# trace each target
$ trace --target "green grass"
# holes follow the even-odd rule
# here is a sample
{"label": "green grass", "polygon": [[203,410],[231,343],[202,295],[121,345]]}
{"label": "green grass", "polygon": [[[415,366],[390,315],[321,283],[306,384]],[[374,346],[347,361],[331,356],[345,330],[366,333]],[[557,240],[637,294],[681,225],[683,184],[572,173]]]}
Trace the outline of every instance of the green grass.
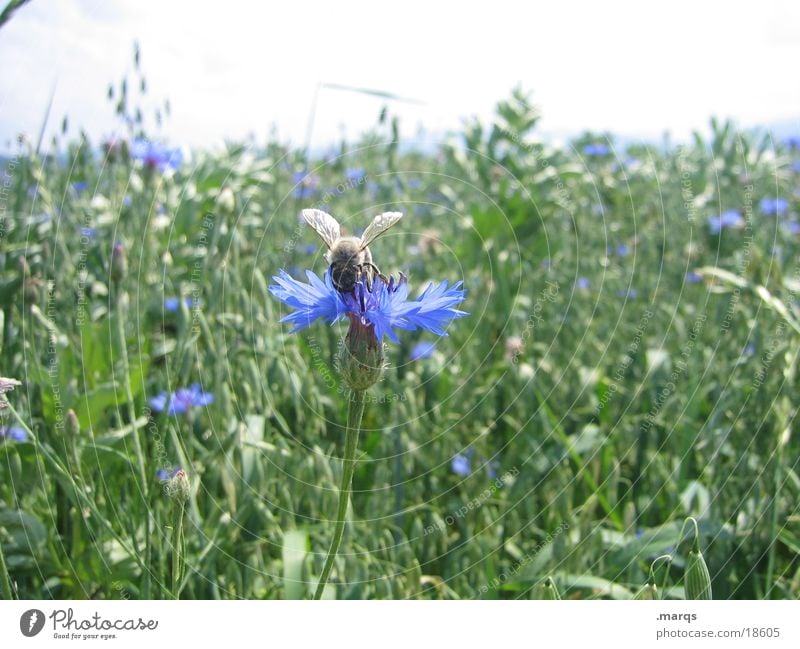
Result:
{"label": "green grass", "polygon": [[[715,598],[796,598],[800,592],[800,481],[797,468],[798,238],[784,227],[800,213],[792,153],[769,138],[714,122],[714,136],[679,147],[632,145],[597,157],[583,155],[584,144],[610,142],[593,134],[557,149],[536,139],[536,111],[516,92],[487,124],[472,123],[433,153],[405,152],[392,137],[391,124],[306,165],[303,152],[278,144],[195,153],[174,175],[147,170],[123,154],[97,160],[86,141],[73,142],[58,159],[21,150],[10,176],[0,241],[1,373],[24,382],[8,399],[34,434],[28,443],[0,442],[0,544],[16,598],[310,598],[334,530],[347,404],[333,361],[345,324],[290,334],[267,287],[277,270],[325,269],[315,234],[297,221],[300,208],[326,204],[350,231],[361,229],[375,213],[390,209],[406,213],[401,223],[372,246],[384,272],[406,272],[414,294],[432,280],[464,280],[470,317],[456,321],[431,358],[409,361],[411,346],[430,337],[410,334],[388,348],[386,377],[368,393],[348,523],[326,598],[628,598],[655,582],[660,596],[681,598],[689,546],[680,534],[686,517],[694,517]],[[194,383],[214,394],[214,403],[175,418],[152,411],[149,398]],[[184,507],[165,494],[155,471],[175,466],[185,468],[192,488]],[[711,235],[706,218],[730,209],[741,210],[747,226]],[[760,214],[758,201],[768,196],[788,199],[788,214],[780,219]],[[293,174],[307,167],[317,182],[312,196],[296,198]],[[450,458],[473,448],[471,476],[452,473]],[[190,296],[199,307],[164,310],[165,297]],[[122,242],[127,254],[127,272],[111,264],[113,242]],[[346,171],[363,167],[365,181],[347,183]],[[704,281],[685,281],[697,269]]]}

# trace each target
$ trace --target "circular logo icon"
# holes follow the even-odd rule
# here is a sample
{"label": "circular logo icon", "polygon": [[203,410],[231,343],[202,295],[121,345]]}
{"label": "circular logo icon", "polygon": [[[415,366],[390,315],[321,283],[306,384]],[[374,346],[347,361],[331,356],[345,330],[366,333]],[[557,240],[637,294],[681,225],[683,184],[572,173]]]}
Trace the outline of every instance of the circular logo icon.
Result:
{"label": "circular logo icon", "polygon": [[20,629],[23,635],[27,637],[31,637],[35,636],[43,629],[45,622],[45,615],[41,610],[35,609],[31,609],[24,612],[20,619]]}

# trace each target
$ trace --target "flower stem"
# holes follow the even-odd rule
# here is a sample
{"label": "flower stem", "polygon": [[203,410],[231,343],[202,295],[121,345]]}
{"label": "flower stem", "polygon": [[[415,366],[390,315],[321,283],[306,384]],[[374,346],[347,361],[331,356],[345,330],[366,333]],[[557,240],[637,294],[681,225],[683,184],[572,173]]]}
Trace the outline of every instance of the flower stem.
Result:
{"label": "flower stem", "polygon": [[145,458],[136,421],[135,404],[131,382],[129,358],[128,358],[123,305],[120,288],[117,286],[116,303],[116,314],[119,351],[122,363],[123,385],[128,415],[132,429],[132,437],[138,468],[140,484],[140,491],[144,506],[143,518],[144,526],[144,541],[145,545],[143,561],[146,568],[143,578],[142,598],[150,599],[151,577],[150,560],[151,554],[150,545],[151,529],[150,512],[148,500],[148,488]]}
{"label": "flower stem", "polygon": [[332,541],[314,596],[315,601],[321,599],[342,540],[346,519],[346,515],[352,488],[352,480],[356,462],[355,457],[364,409],[364,400],[365,390],[352,390],[350,394],[347,421],[342,477],[340,486],[336,524]]}
{"label": "flower stem", "polygon": [[180,599],[181,584],[185,570],[184,569],[184,534],[183,529],[184,507],[184,503],[182,499],[176,499],[173,512],[172,545],[172,597],[177,600]]}

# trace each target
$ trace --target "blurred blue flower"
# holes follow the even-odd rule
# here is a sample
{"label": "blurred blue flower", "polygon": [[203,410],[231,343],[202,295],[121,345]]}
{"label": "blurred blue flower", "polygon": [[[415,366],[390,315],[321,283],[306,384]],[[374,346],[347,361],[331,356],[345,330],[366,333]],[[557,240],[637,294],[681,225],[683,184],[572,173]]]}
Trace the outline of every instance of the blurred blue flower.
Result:
{"label": "blurred blue flower", "polygon": [[738,210],[729,210],[719,215],[708,217],[708,223],[711,234],[719,234],[724,229],[737,227],[743,224],[744,222],[740,213]]}
{"label": "blurred blue flower", "polygon": [[311,198],[316,194],[318,185],[318,179],[313,175],[304,171],[294,172],[292,179],[295,186],[293,192],[294,197],[298,199],[307,199]]}
{"label": "blurred blue flower", "polygon": [[150,407],[157,412],[161,412],[165,411],[170,415],[183,414],[193,407],[203,407],[213,403],[214,399],[213,394],[204,391],[199,384],[193,384],[188,388],[182,388],[168,395],[165,391],[150,399]]}
{"label": "blurred blue flower", "polygon": [[638,290],[634,288],[627,289],[621,289],[617,291],[617,296],[628,299],[636,299],[638,296]]}
{"label": "blurred blue flower", "polygon": [[182,163],[183,159],[182,153],[180,149],[170,148],[162,144],[143,139],[139,139],[134,141],[131,147],[131,157],[143,163],[145,167],[152,169],[156,168],[162,172],[178,169]]}
{"label": "blurred blue flower", "polygon": [[551,261],[550,259],[546,259],[541,262],[541,267],[545,269],[547,269],[551,268]]}
{"label": "blurred blue flower", "polygon": [[307,244],[303,249],[304,253],[308,255],[310,255],[314,254],[317,250],[317,246],[314,244]]}
{"label": "blurred blue flower", "polygon": [[408,184],[409,188],[413,190],[420,189],[423,185],[423,183],[421,179],[414,177],[413,177],[408,180]]}
{"label": "blurred blue flower", "polygon": [[789,136],[783,140],[784,145],[788,148],[792,150],[796,150],[800,149],[800,136]]}
{"label": "blurred blue flower", "polygon": [[359,167],[360,168],[348,168],[345,173],[345,176],[348,181],[354,182],[358,182],[366,177],[366,173],[364,169]]}
{"label": "blurred blue flower", "polygon": [[88,183],[85,181],[80,181],[72,183],[72,188],[77,194],[81,194],[88,187]]}
{"label": "blurred blue flower", "polygon": [[692,270],[691,272],[687,273],[685,277],[685,280],[690,283],[698,283],[702,280],[702,276]]}
{"label": "blurred blue flower", "polygon": [[343,296],[333,285],[329,269],[322,280],[307,269],[308,284],[297,281],[281,269],[280,275],[272,278],[277,283],[269,287],[271,294],[295,310],[282,318],[280,322],[289,322],[294,325],[292,332],[303,329],[319,318],[332,324],[346,316],[358,318],[364,326],[372,325],[377,339],[381,342],[385,336],[395,343],[399,342],[395,329],[413,330],[424,329],[441,336],[446,335],[444,328],[454,319],[468,315],[456,308],[465,298],[466,291],[461,288],[461,281],[451,287],[446,280],[437,285],[429,284],[416,300],[408,300],[408,287],[406,278],[401,276],[399,282],[391,277],[387,283],[380,278],[375,279],[370,290],[362,281],[357,282],[354,290]]}
{"label": "blurred blue flower", "polygon": [[604,156],[608,154],[610,150],[608,146],[604,144],[596,143],[591,143],[584,146],[583,151],[585,155],[590,156]]}
{"label": "blurred blue flower", "polygon": [[[169,297],[164,299],[164,307],[166,311],[171,312],[177,312],[180,305],[180,301],[178,297]],[[190,309],[194,306],[194,300],[189,297],[184,298],[184,302],[187,308]],[[198,307],[201,303],[198,299]]]}
{"label": "blurred blue flower", "polygon": [[456,454],[451,460],[451,469],[453,473],[462,477],[470,476],[471,470],[471,458],[474,453],[474,449],[469,449],[464,453]]}
{"label": "blurred blue flower", "polygon": [[579,277],[575,283],[575,286],[580,289],[587,289],[590,287],[591,283],[589,279],[585,277]]}
{"label": "blurred blue flower", "polygon": [[80,228],[80,232],[81,236],[90,239],[95,239],[97,235],[97,229],[93,227],[85,226]]}
{"label": "blurred blue flower", "polygon": [[622,256],[627,256],[629,253],[629,249],[628,245],[624,244],[621,244],[617,246],[616,251],[617,255]]}
{"label": "blurred blue flower", "polygon": [[762,213],[769,216],[781,216],[788,210],[789,204],[787,200],[782,198],[778,198],[774,199],[767,197],[759,201],[759,207]]}
{"label": "blurred blue flower", "polygon": [[800,222],[793,220],[791,221],[787,221],[784,225],[789,234],[796,235],[800,234]]}
{"label": "blurred blue flower", "polygon": [[176,465],[170,469],[160,469],[156,471],[156,477],[159,481],[164,482],[172,479],[181,470],[181,466]]}
{"label": "blurred blue flower", "polygon": [[28,440],[28,435],[24,428],[17,426],[8,427],[2,426],[0,429],[0,440],[10,440],[16,442],[24,442]]}
{"label": "blurred blue flower", "polygon": [[800,173],[800,160],[797,160],[792,163],[791,167],[792,171],[796,173]]}
{"label": "blurred blue flower", "polygon": [[748,343],[742,351],[742,355],[745,356],[749,357],[754,355],[756,351],[755,345],[752,343]]}
{"label": "blurred blue flower", "polygon": [[131,206],[133,201],[131,196],[126,194],[123,198],[122,202],[123,206],[127,207]]}
{"label": "blurred blue flower", "polygon": [[421,359],[428,358],[435,352],[435,343],[431,341],[423,341],[416,344],[412,349],[410,353],[410,358],[413,362]]}

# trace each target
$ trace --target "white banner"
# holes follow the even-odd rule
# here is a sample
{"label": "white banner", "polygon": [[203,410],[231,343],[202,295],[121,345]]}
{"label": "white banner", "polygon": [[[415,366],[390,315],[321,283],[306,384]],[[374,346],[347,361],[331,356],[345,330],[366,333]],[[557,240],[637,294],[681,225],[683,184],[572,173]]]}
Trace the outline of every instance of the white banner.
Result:
{"label": "white banner", "polygon": [[322,647],[375,648],[445,647],[490,649],[504,646],[539,647],[548,642],[563,646],[659,647],[677,646],[742,647],[800,647],[800,602],[783,601],[737,601],[703,602],[669,601],[484,601],[438,602],[406,601],[367,602],[237,601],[213,602],[95,601],[90,602],[0,601],[0,647],[90,647],[185,647],[194,642],[203,647]]}

